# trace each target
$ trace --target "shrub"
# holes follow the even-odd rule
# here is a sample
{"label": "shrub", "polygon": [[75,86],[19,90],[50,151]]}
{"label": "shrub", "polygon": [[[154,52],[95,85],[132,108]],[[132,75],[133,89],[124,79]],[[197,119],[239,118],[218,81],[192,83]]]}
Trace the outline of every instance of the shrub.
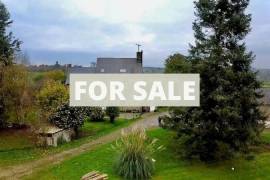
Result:
{"label": "shrub", "polygon": [[90,119],[90,116],[93,108],[91,107],[81,107],[84,114],[87,118],[88,119]]}
{"label": "shrub", "polygon": [[89,116],[91,121],[99,122],[100,121],[104,121],[104,117],[105,115],[103,109],[100,107],[91,107]]}
{"label": "shrub", "polygon": [[126,179],[133,180],[150,179],[153,173],[154,169],[154,164],[155,160],[151,157],[155,152],[162,149],[162,146],[157,147],[156,143],[158,139],[150,140],[148,139],[144,130],[140,129],[134,129],[128,134],[123,133],[121,138],[111,147],[119,153],[119,156],[117,160],[116,166],[116,170],[119,175]]}
{"label": "shrub", "polygon": [[57,110],[53,115],[49,117],[50,122],[57,126],[57,127],[65,129],[72,128],[74,128],[75,134],[76,132],[76,137],[78,137],[78,133],[79,127],[81,127],[83,125],[85,116],[83,112],[82,108],[78,107],[72,107],[67,103],[63,104],[65,105],[60,106]]}
{"label": "shrub", "polygon": [[106,115],[110,117],[110,122],[113,123],[114,123],[116,117],[118,117],[120,113],[120,111],[119,107],[107,107],[106,110]]}
{"label": "shrub", "polygon": [[38,103],[43,110],[45,110],[45,112],[54,112],[54,110],[68,100],[68,91],[66,87],[62,84],[60,82],[52,81],[54,80],[50,80],[46,81],[39,93],[37,95],[37,99]]}

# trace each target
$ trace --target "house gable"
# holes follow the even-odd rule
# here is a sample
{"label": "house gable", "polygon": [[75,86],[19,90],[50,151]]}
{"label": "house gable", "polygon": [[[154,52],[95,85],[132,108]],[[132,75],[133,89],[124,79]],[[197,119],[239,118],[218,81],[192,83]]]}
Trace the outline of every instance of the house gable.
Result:
{"label": "house gable", "polygon": [[138,63],[137,59],[135,58],[97,58],[96,73],[141,73],[143,72],[143,68],[141,63]]}

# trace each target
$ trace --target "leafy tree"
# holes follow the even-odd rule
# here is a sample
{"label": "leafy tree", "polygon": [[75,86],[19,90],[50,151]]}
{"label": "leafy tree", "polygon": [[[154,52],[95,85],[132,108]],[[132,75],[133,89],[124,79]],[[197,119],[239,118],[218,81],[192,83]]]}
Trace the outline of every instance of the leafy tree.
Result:
{"label": "leafy tree", "polygon": [[17,39],[14,39],[13,33],[11,32],[7,32],[8,28],[9,28],[13,21],[10,19],[10,15],[6,8],[4,4],[0,1],[0,65],[5,65],[3,66],[12,65],[14,60],[14,56],[15,52],[19,51],[21,42]]}
{"label": "leafy tree", "polygon": [[72,107],[67,103],[66,103],[61,106],[57,108],[57,110],[54,114],[49,117],[49,121],[58,127],[61,128],[65,129],[70,128],[74,128],[75,134],[76,132],[76,137],[78,137],[79,128],[83,125],[85,116],[81,107]]}
{"label": "leafy tree", "polygon": [[[201,106],[197,108],[188,108],[184,111],[175,108],[171,114],[169,126],[176,130],[179,144],[184,156],[191,157],[198,157],[204,161],[208,161],[229,158],[236,152],[243,151],[249,152],[248,146],[258,139],[261,132],[264,126],[264,117],[259,108],[258,98],[262,97],[259,91],[260,84],[256,79],[256,75],[251,69],[251,64],[254,58],[252,52],[247,52],[245,44],[243,40],[250,30],[251,15],[245,12],[250,0],[200,0],[195,2],[196,12],[195,14],[197,18],[193,24],[193,28],[195,32],[195,45],[190,48],[190,58],[192,65],[191,72],[200,73],[201,79],[201,98],[200,102]],[[168,122],[166,118],[164,122]]]}
{"label": "leafy tree", "polygon": [[58,82],[51,80],[47,80],[44,85],[38,93],[37,95],[37,99],[38,103],[40,106],[44,111],[45,112],[51,113],[52,112],[67,101],[68,101],[68,91],[66,87],[62,84],[59,82]]}
{"label": "leafy tree", "polygon": [[116,117],[118,117],[120,113],[120,111],[119,107],[107,107],[106,110],[106,115],[110,117],[110,122],[113,123],[114,123]]}
{"label": "leafy tree", "polygon": [[190,72],[191,64],[187,59],[186,57],[178,53],[170,56],[165,60],[165,73],[186,73]]}
{"label": "leafy tree", "polygon": [[13,66],[8,66],[0,68],[0,70],[3,75],[2,80],[0,86],[0,94],[4,96],[3,103],[4,107],[3,111],[1,115],[3,120],[2,119],[1,123],[3,127],[6,123],[20,124],[21,125],[29,122],[33,120],[37,119],[35,111],[36,107],[34,105],[33,93],[32,88],[30,84],[28,76],[28,72],[24,66],[18,65],[11,65]]}

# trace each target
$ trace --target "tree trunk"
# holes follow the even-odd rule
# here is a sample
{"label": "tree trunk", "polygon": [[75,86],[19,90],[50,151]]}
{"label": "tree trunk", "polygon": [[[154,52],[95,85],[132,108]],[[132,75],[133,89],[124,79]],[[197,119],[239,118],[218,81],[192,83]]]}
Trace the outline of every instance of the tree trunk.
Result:
{"label": "tree trunk", "polygon": [[110,117],[110,122],[113,123],[115,122],[115,117],[113,116]]}
{"label": "tree trunk", "polygon": [[75,137],[75,139],[78,139],[79,137],[79,128],[78,127],[74,127]]}

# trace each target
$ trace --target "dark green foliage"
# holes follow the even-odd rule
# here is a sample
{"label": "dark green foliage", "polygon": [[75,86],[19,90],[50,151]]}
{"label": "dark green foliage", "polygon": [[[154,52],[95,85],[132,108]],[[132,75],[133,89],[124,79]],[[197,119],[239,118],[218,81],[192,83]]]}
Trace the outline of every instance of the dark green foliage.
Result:
{"label": "dark green foliage", "polygon": [[16,52],[19,51],[21,42],[17,39],[14,39],[13,34],[12,32],[7,32],[7,30],[10,26],[12,24],[12,20],[10,20],[10,15],[6,8],[4,4],[0,1],[0,65],[5,65],[3,66],[11,65],[13,64],[15,55]]}
{"label": "dark green foliage", "polygon": [[85,116],[83,112],[83,108],[79,107],[72,107],[67,103],[63,104],[65,105],[60,106],[57,110],[53,115],[49,117],[49,121],[58,127],[61,128],[65,129],[70,128],[74,128],[77,137],[78,133],[78,129],[83,125]]}
{"label": "dark green foliage", "polygon": [[201,99],[199,108],[172,109],[169,125],[177,131],[177,138],[182,150],[183,155],[187,157],[198,157],[204,161],[209,161],[229,158],[237,152],[242,151],[249,152],[249,145],[257,141],[264,126],[264,117],[259,108],[258,98],[262,97],[259,91],[260,84],[256,79],[256,74],[251,69],[251,64],[254,58],[252,52],[247,52],[245,44],[243,40],[250,30],[251,15],[244,14],[250,0],[200,0],[195,2],[196,12],[195,14],[197,18],[193,24],[193,28],[195,32],[195,45],[191,46],[189,58],[192,64],[191,73],[200,73],[201,79]]}
{"label": "dark green foliage", "polygon": [[100,121],[104,121],[104,118],[105,114],[102,108],[100,107],[92,107],[87,111],[91,113],[87,116],[89,117],[91,121],[100,122]]}
{"label": "dark green foliage", "polygon": [[[15,38],[15,41],[12,32],[7,33],[7,29],[9,28],[12,23],[12,20],[10,20],[10,15],[6,8],[4,4],[0,1],[0,87],[2,87],[4,71],[4,67],[10,65],[12,65],[14,61],[14,57],[16,52],[19,51],[21,42]],[[3,116],[4,112],[7,111],[4,104],[5,96],[3,93],[0,93],[0,128],[5,126],[6,125],[6,121],[4,117]]]}
{"label": "dark green foliage", "polygon": [[106,115],[110,117],[110,122],[113,123],[114,123],[116,117],[118,117],[120,113],[120,111],[119,107],[107,107],[106,110]]}
{"label": "dark green foliage", "polygon": [[176,54],[174,54],[168,57],[165,62],[165,73],[186,73],[190,72],[191,64],[187,59],[186,57],[178,53]]}
{"label": "dark green foliage", "polygon": [[87,116],[90,121],[90,116],[92,111],[92,107],[81,107],[83,112],[86,118]]}

